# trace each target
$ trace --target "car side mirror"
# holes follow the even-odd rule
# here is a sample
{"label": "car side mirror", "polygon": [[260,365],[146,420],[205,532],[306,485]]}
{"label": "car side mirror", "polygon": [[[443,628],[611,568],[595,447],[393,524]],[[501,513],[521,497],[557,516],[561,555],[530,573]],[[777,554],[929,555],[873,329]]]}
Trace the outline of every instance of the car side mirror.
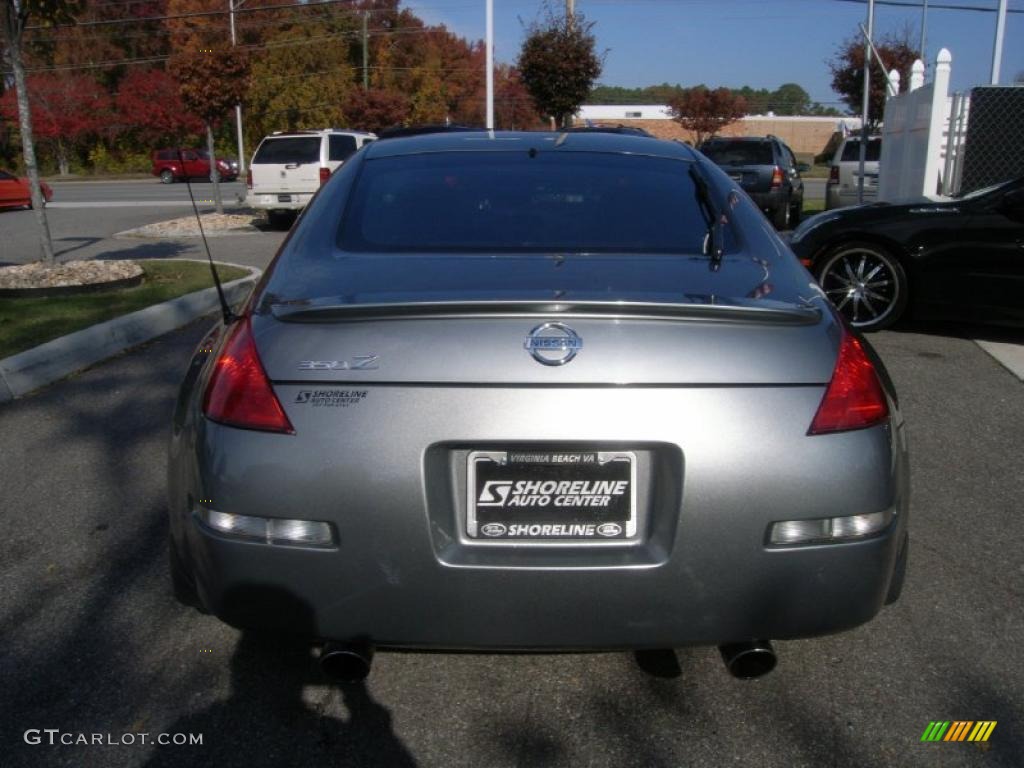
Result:
{"label": "car side mirror", "polygon": [[811,171],[811,166],[807,163],[801,162],[796,165],[798,172],[803,173],[807,173]]}

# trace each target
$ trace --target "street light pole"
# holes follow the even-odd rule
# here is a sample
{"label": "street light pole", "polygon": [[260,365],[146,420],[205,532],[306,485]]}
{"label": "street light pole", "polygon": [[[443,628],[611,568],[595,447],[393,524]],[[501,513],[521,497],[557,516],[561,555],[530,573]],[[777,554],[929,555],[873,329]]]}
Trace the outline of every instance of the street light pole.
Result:
{"label": "street light pole", "polygon": [[[235,107],[236,127],[239,174],[243,176],[246,172],[246,163],[244,155],[244,150],[241,105],[236,103]],[[235,10],[241,6],[247,0],[228,0],[229,4],[230,30],[232,48],[237,45],[235,21]]]}
{"label": "street light pole", "polygon": [[489,131],[494,129],[494,106],[493,51],[493,0],[486,0],[486,38],[485,42],[486,76],[486,127]]}
{"label": "street light pole", "polygon": [[923,63],[927,64],[927,58],[925,49],[926,45],[926,35],[928,4],[928,0],[923,0],[919,50],[919,56]]}
{"label": "street light pole", "polygon": [[991,77],[991,85],[998,85],[999,80],[1006,18],[1007,12],[1007,0],[1000,0],[998,8],[997,22],[992,64]]}
{"label": "street light pole", "polygon": [[868,127],[870,100],[870,77],[874,12],[874,0],[868,0],[868,9],[867,30],[864,53],[864,66],[861,139],[859,153],[858,204],[863,204],[864,198],[865,167],[869,129]]}

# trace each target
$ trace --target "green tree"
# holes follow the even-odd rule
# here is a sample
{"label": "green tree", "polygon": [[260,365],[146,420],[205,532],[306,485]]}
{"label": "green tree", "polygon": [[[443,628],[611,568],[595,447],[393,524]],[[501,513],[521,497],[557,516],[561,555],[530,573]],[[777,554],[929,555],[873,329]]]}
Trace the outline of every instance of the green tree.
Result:
{"label": "green tree", "polygon": [[23,58],[23,44],[25,31],[30,21],[53,24],[71,21],[80,4],[77,0],[1,0],[0,5],[0,37],[8,64],[12,71],[16,92],[23,156],[30,185],[30,195],[39,233],[42,256],[45,262],[52,265],[56,260],[40,185],[37,161],[34,146],[30,105]]}
{"label": "green tree", "polygon": [[210,179],[213,185],[216,213],[224,213],[220,190],[213,131],[214,124],[218,121],[241,100],[246,89],[248,74],[248,59],[243,49],[224,46],[220,47],[188,47],[173,55],[168,65],[169,72],[177,80],[184,105],[204,122],[209,156],[211,160]]}
{"label": "green tree", "polygon": [[778,115],[806,115],[809,111],[811,100],[809,95],[805,89],[796,83],[785,83],[771,94],[768,101],[768,109]]}
{"label": "green tree", "polygon": [[355,88],[355,73],[351,65],[347,41],[325,25],[312,24],[285,29],[267,38],[267,49],[251,62],[251,77],[246,99],[251,143],[273,130],[298,130],[311,127],[344,126],[350,120],[345,105]]}
{"label": "green tree", "polygon": [[[832,75],[832,88],[855,114],[862,110],[865,49],[863,37],[858,35],[841,42],[831,60],[827,62]],[[894,69],[899,71],[903,82],[909,82],[911,65],[920,55],[910,39],[908,30],[898,33],[890,33],[874,41],[885,68],[886,73]],[[877,63],[873,62],[871,71],[868,122],[870,128],[875,129],[883,117],[886,94],[886,79]]]}
{"label": "green tree", "polygon": [[592,32],[594,24],[586,21],[580,13],[572,17],[557,17],[550,11],[545,23],[532,25],[523,44],[516,67],[523,83],[541,112],[553,116],[561,127],[568,127],[574,114],[585,101],[602,70],[602,57],[596,52],[596,41]]}

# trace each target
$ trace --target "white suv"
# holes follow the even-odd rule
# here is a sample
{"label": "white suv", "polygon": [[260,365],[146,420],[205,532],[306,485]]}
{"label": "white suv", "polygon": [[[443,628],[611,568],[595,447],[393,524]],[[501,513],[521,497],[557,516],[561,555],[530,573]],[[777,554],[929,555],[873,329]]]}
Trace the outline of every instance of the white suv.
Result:
{"label": "white suv", "polygon": [[376,140],[375,134],[348,130],[326,129],[313,131],[279,132],[264,137],[253,156],[247,176],[247,205],[266,211],[271,225],[277,227],[288,227],[297,213],[306,205],[318,189],[345,160],[366,144]]}
{"label": "white suv", "polygon": [[[834,155],[826,188],[825,210],[859,204],[859,167],[860,137],[854,136],[843,140]],[[864,203],[874,202],[877,196],[879,167],[882,139],[877,136],[869,136],[864,171]]]}

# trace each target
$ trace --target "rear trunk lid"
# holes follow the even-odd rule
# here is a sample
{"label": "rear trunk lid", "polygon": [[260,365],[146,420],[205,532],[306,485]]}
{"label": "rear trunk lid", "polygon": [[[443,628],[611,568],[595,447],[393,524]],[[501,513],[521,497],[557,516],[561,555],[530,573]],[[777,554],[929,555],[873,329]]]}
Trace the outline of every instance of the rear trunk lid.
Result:
{"label": "rear trunk lid", "polygon": [[[573,256],[562,259],[545,256],[374,256],[341,256],[331,266],[330,285],[347,287],[346,292],[310,300],[267,293],[253,316],[257,343],[267,373],[274,382],[337,382],[550,386],[581,385],[801,385],[826,383],[830,378],[838,329],[809,284],[803,296],[773,285],[769,263],[739,256],[726,257],[720,271],[711,271],[705,257],[653,256]],[[311,271],[287,295],[305,296],[317,279]]]}
{"label": "rear trunk lid", "polygon": [[314,193],[320,185],[321,141],[320,136],[281,136],[265,138],[254,156],[251,166],[253,183],[252,190],[253,194],[283,194]]}

